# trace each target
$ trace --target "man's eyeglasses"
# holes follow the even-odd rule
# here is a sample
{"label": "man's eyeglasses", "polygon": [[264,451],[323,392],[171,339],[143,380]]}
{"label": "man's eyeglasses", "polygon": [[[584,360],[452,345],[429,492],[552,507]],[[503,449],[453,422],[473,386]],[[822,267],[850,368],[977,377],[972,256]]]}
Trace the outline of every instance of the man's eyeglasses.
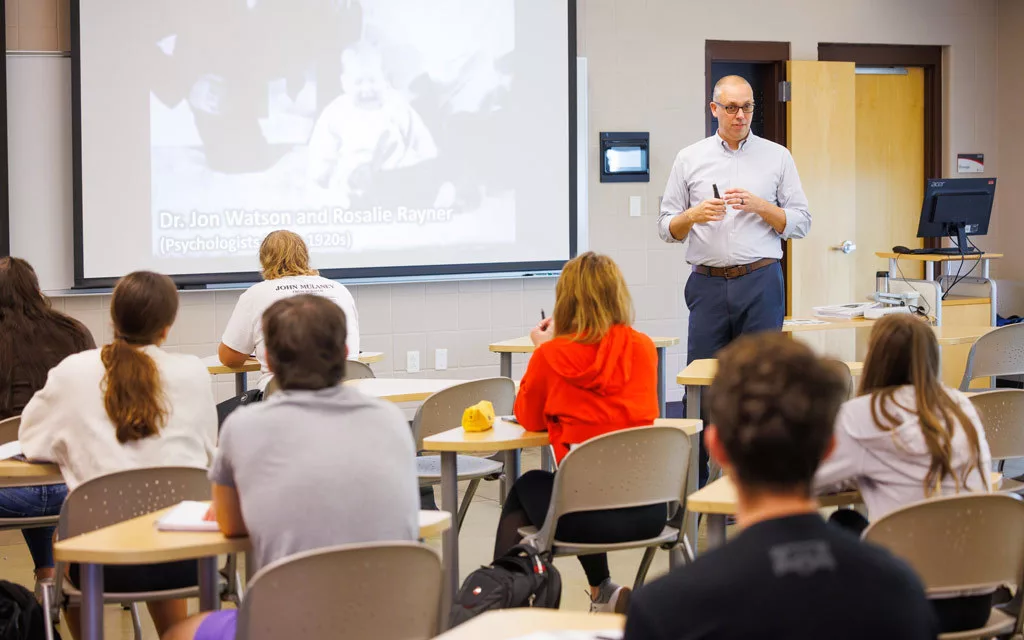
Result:
{"label": "man's eyeglasses", "polygon": [[751,103],[745,104],[741,106],[737,105],[726,105],[715,101],[715,104],[725,110],[730,115],[735,115],[741,108],[744,113],[749,114],[754,111],[755,105]]}

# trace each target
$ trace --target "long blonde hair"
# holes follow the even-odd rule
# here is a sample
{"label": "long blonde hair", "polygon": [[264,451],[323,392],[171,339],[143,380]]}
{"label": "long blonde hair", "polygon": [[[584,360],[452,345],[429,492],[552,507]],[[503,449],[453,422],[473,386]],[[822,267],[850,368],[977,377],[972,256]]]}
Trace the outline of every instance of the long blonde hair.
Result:
{"label": "long blonde hair", "polygon": [[612,259],[607,256],[587,251],[566,263],[556,286],[556,299],[553,317],[555,336],[572,335],[575,341],[586,343],[599,342],[615,324],[632,325],[634,312],[632,300],[621,271]]}
{"label": "long blonde hair", "polygon": [[[981,464],[980,445],[975,425],[954,399],[945,390],[939,379],[939,346],[933,331],[923,322],[909,315],[888,315],[877,322],[872,331],[859,394],[871,396],[871,411],[874,422],[882,431],[893,431],[900,423],[891,409],[895,406],[910,411],[896,402],[894,395],[901,386],[913,385],[916,403],[912,412],[917,416],[925,442],[931,455],[931,462],[924,483],[925,496],[936,494],[946,476],[953,478],[958,488],[967,489],[967,478],[972,470],[977,469],[987,488],[988,482]],[[958,425],[964,431],[971,450],[971,460],[959,478],[954,474],[952,442]]]}
{"label": "long blonde hair", "polygon": [[261,243],[259,254],[262,275],[265,280],[269,280],[291,276],[318,275],[318,271],[310,268],[308,248],[302,238],[296,233],[286,230],[277,230],[267,235]]}

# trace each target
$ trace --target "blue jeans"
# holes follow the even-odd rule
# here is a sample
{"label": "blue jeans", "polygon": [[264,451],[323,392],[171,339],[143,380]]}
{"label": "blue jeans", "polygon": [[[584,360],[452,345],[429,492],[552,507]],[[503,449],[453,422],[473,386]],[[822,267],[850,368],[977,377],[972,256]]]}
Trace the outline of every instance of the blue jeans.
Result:
{"label": "blue jeans", "polygon": [[[7,518],[54,516],[59,514],[68,492],[67,487],[63,484],[9,488],[0,488],[0,517]],[[36,570],[54,567],[53,546],[54,526],[29,529],[22,529],[22,533],[31,554]]]}

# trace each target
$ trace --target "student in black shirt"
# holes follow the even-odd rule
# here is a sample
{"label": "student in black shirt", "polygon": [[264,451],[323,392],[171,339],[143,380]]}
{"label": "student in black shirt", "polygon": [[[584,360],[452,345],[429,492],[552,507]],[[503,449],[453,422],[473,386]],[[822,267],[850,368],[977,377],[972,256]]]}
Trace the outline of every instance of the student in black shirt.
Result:
{"label": "student in black shirt", "polygon": [[848,390],[838,365],[818,358],[805,346],[778,333],[743,337],[719,353],[719,370],[710,391],[711,424],[703,435],[709,451],[735,482],[739,499],[737,521],[742,531],[727,544],[639,590],[632,599],[626,625],[625,640],[723,640],[761,638],[853,640],[919,640],[937,638],[938,627],[920,581],[909,567],[882,549],[864,543],[837,527],[829,527],[819,515],[810,489],[815,470],[834,446],[832,424]]}

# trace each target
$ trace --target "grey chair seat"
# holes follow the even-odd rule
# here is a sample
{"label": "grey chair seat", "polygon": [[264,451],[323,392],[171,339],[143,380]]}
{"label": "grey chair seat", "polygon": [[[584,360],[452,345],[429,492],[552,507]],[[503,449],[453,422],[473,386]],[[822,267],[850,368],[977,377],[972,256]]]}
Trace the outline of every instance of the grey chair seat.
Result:
{"label": "grey chair seat", "polygon": [[998,490],[999,492],[1012,493],[1021,493],[1024,489],[1024,483],[1017,479],[1011,479],[1007,478],[1002,480],[1001,484]]}
{"label": "grey chair seat", "polygon": [[[552,549],[554,556],[585,555],[591,554],[667,544],[673,544],[679,541],[680,531],[674,527],[666,526],[660,534],[653,538],[617,543],[583,543],[565,542],[557,539],[553,540]],[[539,529],[534,526],[518,528],[518,533],[524,538],[524,542],[530,542],[530,537],[538,533]]]}
{"label": "grey chair seat", "polygon": [[30,517],[18,518],[0,518],[0,530],[17,529],[25,529],[38,528],[57,525],[59,520],[59,515],[53,516]]}
{"label": "grey chair seat", "polygon": [[1012,631],[1015,623],[1016,619],[998,610],[993,609],[987,622],[984,627],[960,632],[956,632],[942,633],[938,636],[939,640],[971,640],[977,638],[984,638],[997,636]]}
{"label": "grey chair seat", "polygon": [[[504,464],[485,458],[467,455],[456,455],[457,478],[461,480],[484,478],[489,476],[502,474]],[[436,484],[441,481],[441,463],[439,455],[427,455],[417,457],[417,474],[420,479],[421,483]]]}

